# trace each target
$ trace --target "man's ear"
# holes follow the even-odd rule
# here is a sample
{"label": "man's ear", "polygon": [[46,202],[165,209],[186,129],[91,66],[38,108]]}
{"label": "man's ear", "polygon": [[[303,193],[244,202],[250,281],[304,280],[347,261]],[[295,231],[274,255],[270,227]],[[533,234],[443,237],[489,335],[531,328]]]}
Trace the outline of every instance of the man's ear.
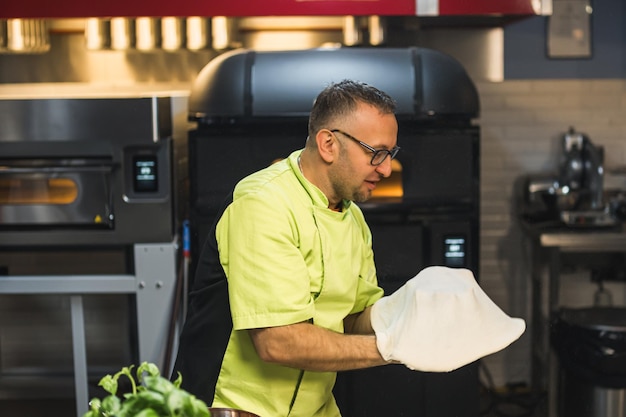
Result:
{"label": "man's ear", "polygon": [[318,131],[315,137],[320,156],[327,163],[332,163],[336,158],[339,151],[337,139],[329,130],[323,129]]}

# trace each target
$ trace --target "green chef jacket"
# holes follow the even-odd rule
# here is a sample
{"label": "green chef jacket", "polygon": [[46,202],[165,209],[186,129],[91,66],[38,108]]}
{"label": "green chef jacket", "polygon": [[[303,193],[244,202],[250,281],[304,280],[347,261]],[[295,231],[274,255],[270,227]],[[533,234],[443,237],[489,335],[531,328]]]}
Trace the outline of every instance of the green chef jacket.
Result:
{"label": "green chef jacket", "polygon": [[299,150],[287,158],[242,180],[235,188],[232,201],[217,224],[216,235],[220,262],[227,277],[228,295],[232,317],[232,330],[221,364],[212,406],[239,408],[267,417],[291,416],[295,417],[340,416],[332,394],[336,373],[305,371],[260,361],[246,329],[280,326],[306,321],[337,332],[343,332],[343,320],[347,315],[361,311],[379,299],[384,292],[377,284],[370,231],[358,206],[345,200],[342,212],[330,211],[326,196],[303,176],[298,166]]}

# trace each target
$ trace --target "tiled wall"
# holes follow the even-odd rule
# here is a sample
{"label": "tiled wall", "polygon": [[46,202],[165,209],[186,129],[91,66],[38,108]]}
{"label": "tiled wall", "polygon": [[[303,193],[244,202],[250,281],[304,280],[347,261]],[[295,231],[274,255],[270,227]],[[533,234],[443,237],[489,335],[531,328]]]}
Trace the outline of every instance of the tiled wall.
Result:
{"label": "tiled wall", "polygon": [[[531,313],[530,306],[529,245],[515,221],[514,184],[519,177],[531,173],[549,173],[557,169],[560,154],[561,138],[570,126],[587,135],[594,145],[604,146],[606,170],[626,166],[626,80],[530,80],[526,81],[507,81],[500,83],[478,82],[477,86],[481,101],[481,117],[477,122],[481,127],[481,285],[494,301],[511,315],[525,318],[529,326]],[[487,358],[483,362],[493,377],[496,387],[511,382],[530,381],[530,328],[523,337],[509,348]],[[583,268],[564,275],[562,280],[561,301],[563,305],[577,307],[591,304],[596,285],[591,283],[589,272]],[[616,304],[623,303],[626,284],[610,283],[606,286],[611,290]]]}

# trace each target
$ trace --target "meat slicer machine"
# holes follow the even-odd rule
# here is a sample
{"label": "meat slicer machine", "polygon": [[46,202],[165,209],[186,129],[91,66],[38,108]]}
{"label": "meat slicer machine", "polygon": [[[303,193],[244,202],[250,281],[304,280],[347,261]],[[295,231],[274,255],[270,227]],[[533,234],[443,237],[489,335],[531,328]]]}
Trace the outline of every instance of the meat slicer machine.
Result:
{"label": "meat slicer machine", "polygon": [[552,176],[526,176],[524,182],[524,196],[522,217],[528,222],[552,222],[571,227],[610,227],[619,225],[626,217],[626,200],[621,197],[613,198],[610,202],[606,202],[604,188],[604,148],[593,144],[587,136],[571,128],[562,138],[562,151],[558,173]]}

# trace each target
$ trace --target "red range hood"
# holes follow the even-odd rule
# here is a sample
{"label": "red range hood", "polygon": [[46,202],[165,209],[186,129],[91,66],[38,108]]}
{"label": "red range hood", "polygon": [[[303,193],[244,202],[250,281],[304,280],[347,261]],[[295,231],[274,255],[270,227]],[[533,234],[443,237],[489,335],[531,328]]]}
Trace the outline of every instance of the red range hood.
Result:
{"label": "red range hood", "polygon": [[552,0],[376,0],[273,0],[269,1],[249,0],[232,0],[226,1],[204,0],[110,0],[103,2],[93,2],[82,0],[64,0],[60,2],[52,2],[48,0],[0,0],[0,18],[60,18],[166,16],[229,16],[236,17],[259,16],[321,16],[344,15],[415,16],[455,16],[470,15],[491,16],[496,15],[529,16],[550,13]]}

